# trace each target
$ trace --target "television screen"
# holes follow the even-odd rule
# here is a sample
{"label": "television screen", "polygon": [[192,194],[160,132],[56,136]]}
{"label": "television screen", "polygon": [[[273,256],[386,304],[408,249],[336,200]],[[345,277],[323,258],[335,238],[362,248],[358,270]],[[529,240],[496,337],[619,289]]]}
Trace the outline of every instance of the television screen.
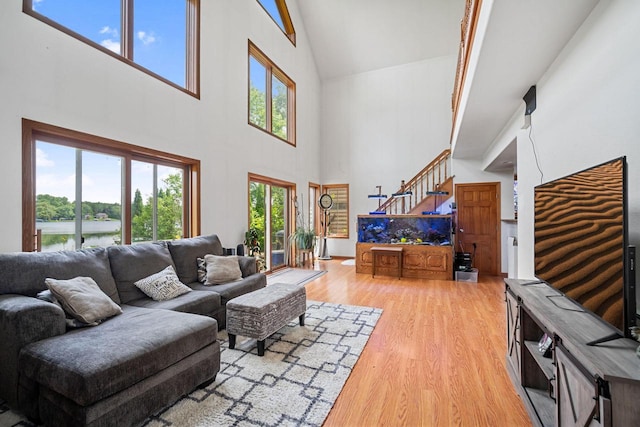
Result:
{"label": "television screen", "polygon": [[628,336],[628,323],[625,319],[626,311],[633,307],[632,319],[635,317],[635,301],[626,301],[625,294],[627,231],[626,206],[626,159],[622,157],[535,187],[534,195],[535,209],[534,229],[535,275],[621,331],[624,336]]}

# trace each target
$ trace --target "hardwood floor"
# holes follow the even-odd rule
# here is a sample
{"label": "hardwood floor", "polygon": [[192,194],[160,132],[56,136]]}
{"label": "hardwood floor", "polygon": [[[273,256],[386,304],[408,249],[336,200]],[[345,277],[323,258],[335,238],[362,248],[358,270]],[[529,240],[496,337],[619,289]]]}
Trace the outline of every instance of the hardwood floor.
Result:
{"label": "hardwood floor", "polygon": [[386,277],[355,274],[355,267],[342,265],[341,260],[317,261],[314,268],[329,272],[306,285],[307,299],[337,303],[378,307],[384,311],[364,351],[323,426],[531,426],[527,413],[509,378],[505,366],[506,351],[504,285],[501,277],[480,277],[478,283]]}

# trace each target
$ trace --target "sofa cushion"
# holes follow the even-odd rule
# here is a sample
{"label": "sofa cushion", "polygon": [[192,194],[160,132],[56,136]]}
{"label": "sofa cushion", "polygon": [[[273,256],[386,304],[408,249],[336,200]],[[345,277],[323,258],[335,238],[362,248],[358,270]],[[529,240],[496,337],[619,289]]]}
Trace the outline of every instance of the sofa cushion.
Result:
{"label": "sofa cushion", "polygon": [[206,254],[223,255],[223,250],[219,237],[215,235],[193,237],[172,241],[167,243],[175,265],[177,274],[180,280],[184,283],[190,283],[198,280],[197,265],[196,259],[199,257],[203,259]]}
{"label": "sofa cushion", "polygon": [[20,353],[19,365],[21,374],[74,401],[79,405],[86,406],[126,389],[172,365],[216,341],[217,333],[217,324],[215,320],[205,316],[164,310],[154,310],[124,305],[122,315],[114,317],[93,328],[76,329],[63,335],[36,342],[25,346]]}
{"label": "sofa cushion", "polygon": [[238,296],[266,287],[266,276],[262,273],[258,273],[234,282],[212,286],[205,285],[199,282],[187,283],[188,286],[195,290],[200,290],[214,292],[220,295],[222,305],[226,305],[227,301]]}
{"label": "sofa cushion", "polygon": [[137,300],[129,301],[128,304],[140,307],[171,310],[176,311],[204,315],[211,317],[217,312],[221,305],[221,298],[219,294],[211,292],[194,291],[170,300],[162,301],[155,301],[149,298],[142,298]]}
{"label": "sofa cushion", "polygon": [[209,254],[204,256],[206,271],[206,278],[205,285],[214,285],[223,284],[236,281],[242,278],[242,273],[239,266],[238,259],[236,256],[218,256]]}
{"label": "sofa cushion", "polygon": [[122,303],[145,297],[147,296],[133,284],[139,280],[161,271],[169,265],[173,265],[173,260],[165,242],[154,242],[152,243],[144,243],[132,245],[113,246],[107,247],[111,269],[120,297]]}
{"label": "sofa cushion", "polygon": [[178,278],[173,267],[170,265],[161,271],[134,282],[134,285],[155,301],[163,301],[170,300],[191,291],[191,289],[182,283]]}
{"label": "sofa cushion", "polygon": [[98,286],[92,278],[88,277],[77,277],[72,279],[62,280],[50,278],[45,279],[45,283],[55,298],[61,305],[65,312],[74,318],[86,324],[96,324],[108,318],[122,313],[121,308],[110,299]]}
{"label": "sofa cushion", "polygon": [[41,291],[47,289],[44,280],[48,277],[54,277],[58,279],[69,279],[79,276],[91,277],[105,293],[115,302],[119,305],[120,301],[116,285],[112,276],[107,251],[104,247],[74,251],[2,253],[0,256],[0,294],[19,294],[34,297]]}

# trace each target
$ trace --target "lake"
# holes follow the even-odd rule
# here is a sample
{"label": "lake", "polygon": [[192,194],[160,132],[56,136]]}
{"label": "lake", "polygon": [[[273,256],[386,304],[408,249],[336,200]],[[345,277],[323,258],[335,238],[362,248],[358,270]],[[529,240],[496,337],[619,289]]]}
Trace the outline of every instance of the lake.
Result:
{"label": "lake", "polygon": [[[52,222],[36,222],[36,229],[42,229],[42,251],[46,252],[62,250],[77,250],[75,242],[75,221],[54,221]],[[82,233],[85,239],[82,248],[97,247],[104,247],[113,245],[120,241],[121,237],[121,222],[118,220],[102,221],[82,220]]]}

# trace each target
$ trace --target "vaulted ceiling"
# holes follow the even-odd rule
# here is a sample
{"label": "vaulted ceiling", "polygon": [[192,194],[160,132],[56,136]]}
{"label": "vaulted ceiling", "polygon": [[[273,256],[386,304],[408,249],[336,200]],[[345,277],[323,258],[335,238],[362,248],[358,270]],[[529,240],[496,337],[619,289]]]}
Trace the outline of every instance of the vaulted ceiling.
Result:
{"label": "vaulted ceiling", "polygon": [[[530,86],[537,83],[595,6],[599,0],[572,0],[559,2],[555,0],[524,1],[520,0],[483,0],[485,15],[481,36],[475,43],[479,58],[465,87],[466,99],[453,138],[454,157],[482,159],[491,144],[516,111],[523,105],[522,97]],[[460,22],[464,12],[465,0],[296,0],[308,36],[321,80],[327,80],[457,53],[460,40]],[[489,169],[497,170],[515,160],[515,147],[510,147],[490,165]]]}

